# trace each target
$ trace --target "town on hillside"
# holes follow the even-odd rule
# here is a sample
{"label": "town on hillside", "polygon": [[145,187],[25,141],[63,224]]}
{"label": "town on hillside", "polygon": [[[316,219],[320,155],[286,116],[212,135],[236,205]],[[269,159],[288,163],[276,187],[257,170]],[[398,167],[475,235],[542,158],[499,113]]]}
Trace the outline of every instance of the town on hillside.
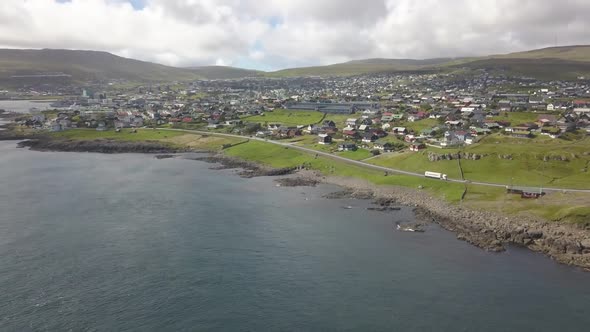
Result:
{"label": "town on hillside", "polygon": [[162,126],[176,128],[199,129],[278,139],[291,139],[302,136],[313,136],[316,144],[336,145],[338,150],[366,149],[375,153],[406,149],[418,151],[428,146],[444,149],[469,145],[494,132],[517,138],[531,138],[541,135],[556,139],[575,133],[590,134],[590,87],[584,79],[577,82],[559,81],[545,82],[527,78],[512,78],[492,75],[483,72],[460,78],[451,74],[378,74],[353,77],[318,78],[251,78],[232,80],[205,80],[182,84],[148,85],[135,88],[117,88],[117,84],[59,87],[34,86],[22,88],[16,92],[0,92],[0,98],[17,98],[47,95],[65,96],[52,104],[49,112],[32,112],[32,116],[22,119],[21,124],[32,128],[60,131],[72,128],[93,128],[99,131],[133,128]]}

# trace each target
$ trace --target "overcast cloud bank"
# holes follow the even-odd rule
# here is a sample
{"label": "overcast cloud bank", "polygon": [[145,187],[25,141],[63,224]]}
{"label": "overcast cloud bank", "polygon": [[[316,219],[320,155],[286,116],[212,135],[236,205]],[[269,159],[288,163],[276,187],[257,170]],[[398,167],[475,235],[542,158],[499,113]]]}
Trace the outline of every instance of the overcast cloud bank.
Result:
{"label": "overcast cloud bank", "polygon": [[586,19],[590,11],[590,0],[375,0],[353,1],[331,0],[101,0],[1,0],[0,5],[0,48],[56,48],[102,50],[123,56],[177,66],[221,64],[269,70],[298,66],[327,64],[365,58],[428,58],[496,54],[552,46],[590,43],[590,20]]}

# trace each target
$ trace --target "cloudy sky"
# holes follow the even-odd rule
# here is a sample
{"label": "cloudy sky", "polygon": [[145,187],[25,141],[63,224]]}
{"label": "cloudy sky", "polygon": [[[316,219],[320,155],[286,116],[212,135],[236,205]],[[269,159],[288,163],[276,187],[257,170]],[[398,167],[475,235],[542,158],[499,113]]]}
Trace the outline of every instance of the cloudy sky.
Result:
{"label": "cloudy sky", "polygon": [[52,48],[85,49],[108,51],[118,55],[177,66],[218,64],[269,70],[299,66],[336,63],[354,59],[381,57],[390,58],[422,58],[476,55],[511,52],[555,45],[590,44],[590,0],[265,0],[0,0],[0,48]]}

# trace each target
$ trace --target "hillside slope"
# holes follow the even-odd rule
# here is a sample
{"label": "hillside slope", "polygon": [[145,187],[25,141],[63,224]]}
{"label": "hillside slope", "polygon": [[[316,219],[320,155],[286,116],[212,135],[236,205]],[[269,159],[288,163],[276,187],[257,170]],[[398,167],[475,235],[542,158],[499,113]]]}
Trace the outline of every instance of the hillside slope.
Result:
{"label": "hillside slope", "polygon": [[431,73],[481,69],[513,75],[523,75],[544,79],[574,79],[579,76],[590,76],[590,46],[573,46],[555,47],[516,53],[464,58],[438,58],[421,60],[405,59],[375,59],[355,60],[344,63],[330,65],[287,69],[271,72],[267,72],[220,66],[209,66],[186,68],[176,68],[153,63],[120,57],[106,52],[44,49],[40,50],[24,50],[0,49],[0,86],[17,86],[29,83],[64,83],[94,81],[123,80],[141,82],[160,82],[183,81],[198,79],[235,79],[249,77],[344,76],[386,72],[409,73]]}
{"label": "hillside slope", "polygon": [[198,74],[184,69],[120,57],[106,52],[90,51],[44,49],[40,50],[24,50],[0,49],[0,83],[16,84],[29,81],[75,81],[87,81],[120,79],[132,81],[164,81],[187,80],[198,78]]}
{"label": "hillside slope", "polygon": [[590,62],[590,45],[576,45],[572,46],[552,47],[528,51],[512,53],[503,55],[493,55],[489,58],[504,59],[557,59],[567,61],[571,61]]}
{"label": "hillside slope", "polygon": [[535,50],[490,56],[477,58],[473,58],[468,61],[460,62],[450,67],[460,67],[474,69],[485,69],[489,71],[502,73],[512,75],[522,75],[539,79],[574,79],[580,76],[590,76],[590,46],[565,46],[563,47],[553,47]]}
{"label": "hillside slope", "polygon": [[348,62],[348,63],[335,64],[331,65],[307,67],[286,69],[268,73],[265,75],[272,77],[285,77],[308,76],[348,76],[375,73],[398,72],[424,72],[437,70],[437,68],[433,67],[403,64],[381,63]]}
{"label": "hillside slope", "polygon": [[383,72],[451,72],[459,68],[476,69],[483,69],[515,75],[524,75],[544,79],[572,79],[577,77],[590,75],[590,46],[568,46],[547,48],[529,51],[480,57],[450,58],[438,58],[422,60],[402,59],[376,59],[356,60],[343,63],[330,65],[287,69],[270,73],[266,75],[277,77],[304,76],[344,76]]}

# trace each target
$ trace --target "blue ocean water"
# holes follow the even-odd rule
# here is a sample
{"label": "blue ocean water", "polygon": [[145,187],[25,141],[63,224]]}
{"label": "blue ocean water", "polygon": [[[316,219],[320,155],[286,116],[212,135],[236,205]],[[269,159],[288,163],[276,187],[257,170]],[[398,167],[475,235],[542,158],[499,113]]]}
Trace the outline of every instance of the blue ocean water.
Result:
{"label": "blue ocean water", "polygon": [[263,330],[326,331],[581,331],[590,325],[590,273],[557,264],[547,258],[516,247],[503,254],[487,253],[455,239],[455,235],[433,227],[421,235],[394,231],[395,221],[413,220],[412,210],[389,213],[366,211],[369,202],[322,199],[323,194],[337,189],[326,185],[315,188],[277,188],[270,178],[241,179],[230,171],[210,170],[207,163],[178,159],[155,160],[152,156],[132,154],[114,155],[34,152],[15,148],[15,142],[0,142],[0,331],[259,331]]}

